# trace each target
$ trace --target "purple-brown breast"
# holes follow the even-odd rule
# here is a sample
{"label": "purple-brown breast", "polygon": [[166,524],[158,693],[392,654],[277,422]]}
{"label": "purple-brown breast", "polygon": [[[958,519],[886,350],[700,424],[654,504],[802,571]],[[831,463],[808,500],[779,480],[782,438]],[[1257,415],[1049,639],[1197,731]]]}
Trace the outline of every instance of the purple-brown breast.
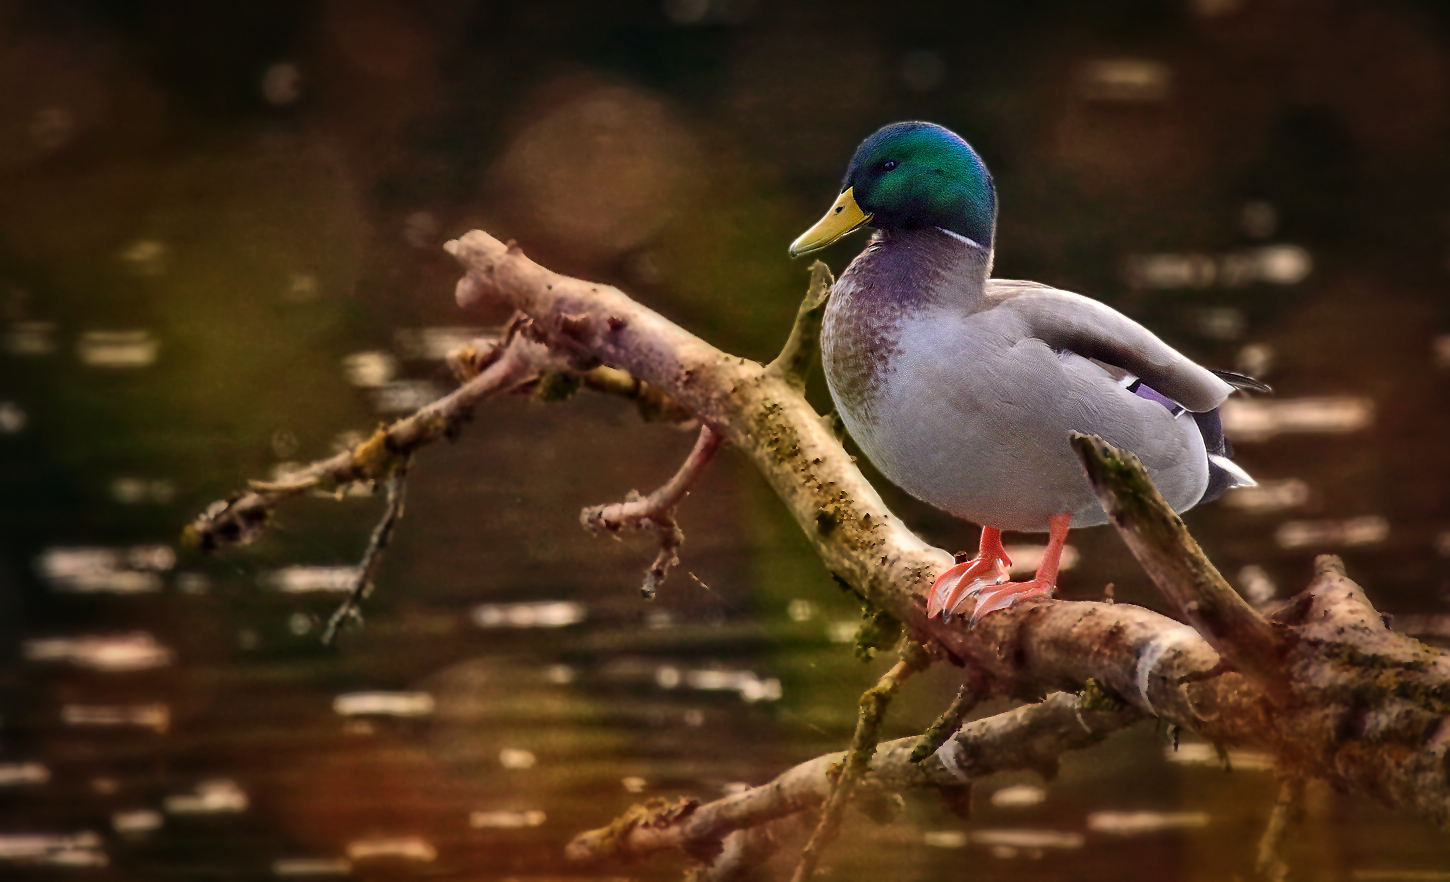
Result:
{"label": "purple-brown breast", "polygon": [[924,309],[941,306],[945,300],[961,300],[963,311],[970,311],[973,290],[979,298],[990,256],[956,236],[934,229],[876,232],[865,250],[854,259],[832,290],[822,329],[822,360],[837,406],[867,420],[873,419],[875,399],[902,345],[900,337],[903,320]]}

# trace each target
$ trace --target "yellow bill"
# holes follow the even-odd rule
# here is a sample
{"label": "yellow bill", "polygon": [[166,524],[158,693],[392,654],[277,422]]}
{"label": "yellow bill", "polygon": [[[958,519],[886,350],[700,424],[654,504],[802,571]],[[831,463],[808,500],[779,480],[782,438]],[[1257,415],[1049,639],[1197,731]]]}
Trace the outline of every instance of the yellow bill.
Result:
{"label": "yellow bill", "polygon": [[847,188],[839,197],[825,216],[792,243],[788,251],[793,258],[828,246],[847,234],[870,222],[873,216],[863,212],[855,200],[852,188]]}

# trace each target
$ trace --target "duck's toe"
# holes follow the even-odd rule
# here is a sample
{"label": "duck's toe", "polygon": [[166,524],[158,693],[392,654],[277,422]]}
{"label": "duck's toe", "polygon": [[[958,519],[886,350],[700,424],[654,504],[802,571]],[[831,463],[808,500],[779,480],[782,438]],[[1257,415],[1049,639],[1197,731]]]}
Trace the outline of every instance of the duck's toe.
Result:
{"label": "duck's toe", "polygon": [[1005,582],[1010,561],[1005,555],[977,556],[971,560],[955,565],[941,574],[928,593],[927,612],[929,618],[940,615],[948,619],[961,603],[985,589]]}
{"label": "duck's toe", "polygon": [[973,627],[986,616],[994,612],[1008,609],[1025,600],[1051,597],[1056,586],[1041,579],[1035,579],[1025,582],[1008,582],[978,595],[976,605],[972,612],[969,627]]}

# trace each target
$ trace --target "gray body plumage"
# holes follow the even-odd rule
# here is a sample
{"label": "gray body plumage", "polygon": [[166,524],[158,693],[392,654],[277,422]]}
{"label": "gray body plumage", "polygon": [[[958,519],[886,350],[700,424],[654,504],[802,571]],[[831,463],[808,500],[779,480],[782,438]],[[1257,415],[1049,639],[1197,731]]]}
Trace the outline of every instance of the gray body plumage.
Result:
{"label": "gray body plumage", "polygon": [[[833,288],[823,325],[822,350],[828,385],[847,429],[871,461],[891,480],[925,501],[967,520],[1008,530],[1045,531],[1053,514],[1072,513],[1074,525],[1088,526],[1107,522],[1068,444],[1069,429],[1094,434],[1139,456],[1168,502],[1179,512],[1199,503],[1209,486],[1210,462],[1203,435],[1191,412],[1212,411],[1234,388],[1167,345],[1142,326],[1097,301],[1036,283],[988,279],[992,254],[969,239],[934,228],[878,232]],[[1136,377],[1186,409],[1179,414],[1126,388],[1125,377]]]}

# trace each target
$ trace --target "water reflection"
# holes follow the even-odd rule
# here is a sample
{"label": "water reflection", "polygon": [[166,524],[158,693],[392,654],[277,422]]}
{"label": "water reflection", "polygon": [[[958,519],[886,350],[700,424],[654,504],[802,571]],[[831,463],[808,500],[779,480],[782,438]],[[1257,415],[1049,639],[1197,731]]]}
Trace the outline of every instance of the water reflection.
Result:
{"label": "water reflection", "polygon": [[993,806],[1001,808],[1019,808],[1033,806],[1040,804],[1046,800],[1047,794],[1045,788],[1035,785],[1022,784],[1000,788],[992,793],[990,801]]}
{"label": "water reflection", "polygon": [[51,638],[25,641],[22,648],[24,658],[29,661],[62,661],[84,668],[105,672],[129,672],[169,666],[174,660],[172,650],[158,643],[148,632],[122,635]]}
{"label": "water reflection", "polygon": [[1443,368],[1450,368],[1450,335],[1440,335],[1435,338],[1432,344],[1433,348],[1433,355],[1435,366]]}
{"label": "water reflection", "polygon": [[683,670],[671,665],[662,665],[655,671],[655,682],[663,689],[669,690],[683,687],[704,691],[736,691],[743,700],[749,703],[778,701],[782,695],[782,686],[778,678],[762,678],[750,671],[713,669]]}
{"label": "water reflection", "polygon": [[124,331],[86,331],[79,338],[77,353],[81,362],[89,366],[113,369],[132,369],[145,367],[154,363],[159,355],[160,342],[148,330],[128,330]]}
{"label": "water reflection", "polygon": [[170,725],[171,716],[169,707],[165,703],[153,702],[130,705],[66,704],[61,707],[61,719],[66,725],[82,727],[114,727],[131,726],[150,729],[158,733],[165,733]]}
{"label": "water reflection", "polygon": [[149,503],[163,505],[171,502],[175,495],[175,487],[172,481],[165,479],[150,479],[128,476],[114,478],[111,484],[111,496],[117,502],[129,505]]}
{"label": "water reflection", "polygon": [[1379,544],[1387,541],[1390,531],[1389,522],[1384,517],[1373,515],[1336,520],[1309,520],[1284,522],[1275,531],[1275,542],[1284,549],[1315,548],[1327,551],[1336,548]]}
{"label": "water reflection", "polygon": [[57,345],[55,338],[57,327],[56,323],[47,321],[17,321],[10,324],[6,330],[4,338],[4,351],[11,355],[26,357],[49,355],[56,351]]}
{"label": "water reflection", "polygon": [[500,750],[498,756],[499,765],[506,769],[517,771],[532,769],[536,766],[538,761],[536,755],[530,750],[519,748],[506,747]]}
{"label": "water reflection", "polygon": [[1134,287],[1154,289],[1202,289],[1217,286],[1228,288],[1242,288],[1259,283],[1283,286],[1295,285],[1305,280],[1313,269],[1313,258],[1307,250],[1297,245],[1277,244],[1244,249],[1217,255],[1201,253],[1163,253],[1138,255],[1128,258],[1125,265],[1126,280]]}
{"label": "water reflection", "polygon": [[161,573],[173,568],[176,561],[175,549],[165,545],[140,545],[127,548],[87,547],[57,547],[45,549],[35,563],[36,572],[57,590],[65,592],[133,594],[159,592],[162,587]]}
{"label": "water reflection", "polygon": [[192,793],[175,794],[166,796],[163,801],[163,808],[168,815],[199,815],[232,814],[246,811],[249,806],[249,797],[234,781],[223,779],[200,782]]}
{"label": "water reflection", "polygon": [[1338,434],[1364,430],[1374,422],[1375,404],[1371,399],[1355,396],[1345,396],[1271,400],[1236,396],[1225,402],[1221,409],[1224,430],[1237,442],[1259,442],[1283,433],[1315,433]]}
{"label": "water reflection", "polygon": [[1210,822],[1210,815],[1205,812],[1166,812],[1148,811],[1126,812],[1103,811],[1090,813],[1085,821],[1088,831],[1122,837],[1137,836],[1169,830],[1191,829],[1206,827]]}
{"label": "water reflection", "polygon": [[1301,507],[1308,503],[1310,496],[1309,487],[1305,481],[1295,478],[1272,480],[1261,480],[1257,485],[1235,488],[1234,492],[1225,494],[1221,501],[1225,506],[1257,512],[1269,512],[1292,508]]}
{"label": "water reflection", "polygon": [[397,361],[391,354],[379,351],[358,352],[347,356],[343,360],[344,372],[348,382],[356,387],[373,389],[381,387],[390,382],[397,373]]}
{"label": "water reflection", "polygon": [[381,858],[395,858],[420,862],[431,862],[437,859],[437,852],[434,846],[421,837],[411,836],[407,837],[362,839],[347,843],[346,851],[348,858],[355,862]]}
{"label": "water reflection", "polygon": [[1202,742],[1186,742],[1175,746],[1171,745],[1165,749],[1165,756],[1170,762],[1186,765],[1204,765],[1222,768],[1226,765],[1235,771],[1272,771],[1275,767],[1272,758],[1263,752],[1230,749],[1223,753],[1213,744]]}
{"label": "water reflection", "polygon": [[261,84],[261,94],[267,103],[277,106],[284,106],[296,102],[303,94],[303,76],[297,64],[287,61],[279,61],[271,65],[264,71]]}
{"label": "water reflection", "polygon": [[272,875],[287,878],[322,876],[344,876],[352,874],[352,863],[346,859],[308,858],[282,858],[274,861],[271,866]]}
{"label": "water reflection", "polygon": [[123,247],[117,254],[118,258],[136,275],[151,277],[163,275],[166,271],[169,249],[166,243],[156,239],[137,239]]}
{"label": "water reflection", "polygon": [[420,717],[432,714],[435,708],[434,698],[429,693],[409,692],[361,692],[340,695],[335,698],[332,705],[334,713],[344,716],[363,716],[367,715],[409,717]]}
{"label": "water reflection", "polygon": [[476,811],[469,814],[469,825],[476,829],[488,828],[505,829],[517,829],[542,826],[547,819],[545,812],[538,810],[516,811],[499,810],[501,811]]}
{"label": "water reflection", "polygon": [[351,591],[361,573],[361,567],[343,565],[321,566],[296,565],[280,568],[264,574],[261,578],[262,585],[281,593],[296,594],[321,592],[328,593],[339,593]]}
{"label": "water reflection", "polygon": [[475,624],[484,628],[549,628],[570,626],[584,621],[587,613],[585,604],[569,601],[535,601],[509,604],[486,604],[475,607],[471,617]]}
{"label": "water reflection", "polygon": [[968,843],[968,835],[965,831],[957,830],[935,830],[923,832],[922,841],[924,845],[934,848],[953,849],[965,848]]}
{"label": "water reflection", "polygon": [[[1046,545],[1013,545],[1004,546],[1011,563],[1008,569],[1010,575],[1016,576],[1036,572],[1046,551]],[[1064,545],[1059,564],[1059,570],[1064,571],[1072,569],[1079,562],[1081,555],[1072,545]]]}
{"label": "water reflection", "polygon": [[375,406],[380,413],[391,414],[412,412],[430,403],[443,395],[446,390],[438,384],[427,380],[406,380],[385,383],[373,391]]}
{"label": "water reflection", "polygon": [[468,345],[486,333],[484,328],[457,326],[441,326],[439,327],[403,328],[394,332],[394,345],[401,356],[408,359],[442,361],[452,353]]}
{"label": "water reflection", "polygon": [[1239,572],[1235,585],[1244,598],[1255,606],[1266,605],[1278,595],[1278,587],[1263,566],[1250,564],[1245,566]]}
{"label": "water reflection", "polygon": [[987,848],[993,856],[999,859],[1010,859],[1021,857],[1038,860],[1046,850],[1079,850],[1086,844],[1086,838],[1083,834],[1071,831],[1060,831],[1040,829],[982,829],[970,831],[967,835],[970,844]]}
{"label": "water reflection", "polygon": [[161,829],[164,825],[164,816],[159,812],[149,809],[135,809],[115,812],[112,816],[112,826],[115,831],[123,836],[136,837],[144,836]]}
{"label": "water reflection", "polygon": [[1083,68],[1078,79],[1079,89],[1082,95],[1090,100],[1106,102],[1157,102],[1166,100],[1170,96],[1172,80],[1170,68],[1160,62],[1138,59],[1106,59],[1089,62]]}
{"label": "water reflection", "polygon": [[72,867],[98,867],[108,865],[109,859],[102,847],[102,838],[92,831],[65,835],[13,834],[0,834],[0,861]]}
{"label": "water reflection", "polygon": [[28,420],[26,412],[17,404],[11,401],[0,401],[0,434],[16,434],[24,429]]}
{"label": "water reflection", "polygon": [[31,762],[19,763],[0,764],[0,787],[12,787],[45,784],[50,780],[51,774],[49,768],[39,763]]}

